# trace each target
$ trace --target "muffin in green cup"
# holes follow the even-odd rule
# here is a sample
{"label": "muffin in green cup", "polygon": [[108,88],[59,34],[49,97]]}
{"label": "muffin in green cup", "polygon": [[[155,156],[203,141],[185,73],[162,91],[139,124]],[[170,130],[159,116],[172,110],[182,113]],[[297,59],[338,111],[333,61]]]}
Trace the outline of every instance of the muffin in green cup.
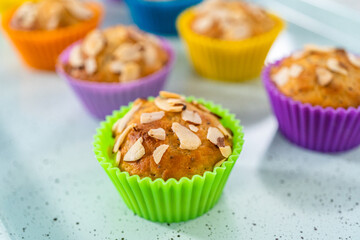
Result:
{"label": "muffin in green cup", "polygon": [[240,154],[243,144],[243,129],[238,120],[225,109],[210,102],[192,97],[185,98],[173,93],[161,92],[158,98],[139,99],[118,111],[114,111],[112,116],[108,116],[97,130],[94,143],[94,150],[97,159],[114,184],[126,204],[134,213],[148,220],[160,222],[175,222],[186,221],[202,215],[212,208],[218,201],[232,169]]}

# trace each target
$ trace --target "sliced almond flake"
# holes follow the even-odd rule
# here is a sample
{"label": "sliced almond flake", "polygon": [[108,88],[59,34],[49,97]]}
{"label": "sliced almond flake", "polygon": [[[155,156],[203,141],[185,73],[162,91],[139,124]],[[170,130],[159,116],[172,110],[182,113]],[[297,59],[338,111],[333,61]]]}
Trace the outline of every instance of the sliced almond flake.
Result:
{"label": "sliced almond flake", "polygon": [[116,166],[119,166],[121,159],[121,153],[119,150],[116,154],[116,163],[115,161]]}
{"label": "sliced almond flake", "polygon": [[36,3],[30,2],[25,2],[16,10],[13,16],[14,21],[15,21],[22,27],[26,29],[30,29],[33,28],[36,22],[36,18],[38,13],[38,8]]}
{"label": "sliced almond flake", "polygon": [[355,54],[347,53],[347,57],[351,64],[358,68],[360,68],[360,58],[354,55]]}
{"label": "sliced almond flake", "polygon": [[209,127],[207,135],[207,139],[215,145],[220,147],[221,145],[224,146],[224,136],[223,134],[218,128],[214,127]]}
{"label": "sliced almond flake", "polygon": [[109,44],[109,45],[114,46],[118,46],[119,43],[122,43],[126,41],[128,37],[128,34],[127,27],[126,27],[122,25],[115,25],[117,26],[110,27],[103,30],[103,35],[104,33],[105,38]]}
{"label": "sliced almond flake", "polygon": [[199,137],[187,128],[176,122],[175,121],[172,125],[172,129],[179,139],[180,141],[180,147],[181,149],[194,150],[198,148],[201,144],[201,141]]}
{"label": "sliced almond flake", "polygon": [[162,128],[159,128],[155,129],[150,129],[148,132],[148,134],[149,136],[159,140],[165,140],[166,134],[164,129]]}
{"label": "sliced almond flake", "polygon": [[324,86],[329,85],[333,78],[333,74],[328,70],[324,68],[318,67],[316,70],[317,82],[318,80],[319,85]]}
{"label": "sliced almond flake", "polygon": [[97,63],[95,59],[96,58],[89,58],[85,60],[85,70],[87,74],[91,75],[95,73],[97,69]]}
{"label": "sliced almond flake", "polygon": [[124,64],[120,61],[112,61],[109,66],[109,68],[112,73],[119,74],[123,71],[124,67]]}
{"label": "sliced almond flake", "polygon": [[210,30],[214,24],[215,22],[213,17],[208,15],[200,18],[196,19],[192,26],[195,32],[202,33],[204,33]]}
{"label": "sliced almond flake", "polygon": [[347,75],[348,73],[346,69],[341,66],[339,61],[335,58],[331,58],[327,60],[327,65],[328,69],[332,71],[340,74]]}
{"label": "sliced almond flake", "polygon": [[143,54],[143,58],[146,65],[148,66],[152,66],[157,63],[158,55],[157,49],[151,44],[144,44]]}
{"label": "sliced almond flake", "polygon": [[119,78],[120,82],[127,82],[135,80],[139,78],[141,73],[140,72],[141,70],[139,64],[138,64],[134,62],[130,62],[126,64],[125,64],[122,71],[120,76]]}
{"label": "sliced almond flake", "polygon": [[113,148],[113,152],[117,152],[120,148],[127,135],[130,131],[132,128],[136,127],[136,124],[132,124],[128,126],[127,126],[123,132],[116,138],[116,141]]}
{"label": "sliced almond flake", "polygon": [[193,105],[199,109],[211,114],[217,118],[219,119],[223,119],[221,118],[223,117],[215,113],[210,111],[207,107],[202,104],[197,102],[198,101],[193,100],[192,103]]}
{"label": "sliced almond flake", "polygon": [[122,118],[120,118],[113,124],[112,129],[112,133],[115,134],[116,133],[115,130],[117,129],[118,125],[122,120]]}
{"label": "sliced almond flake", "polygon": [[84,64],[84,58],[83,58],[80,45],[75,45],[71,50],[69,58],[69,63],[72,67],[77,68],[79,68],[83,66]]}
{"label": "sliced almond flake", "polygon": [[140,118],[140,122],[143,124],[149,123],[155,121],[162,119],[165,115],[165,112],[163,111],[158,111],[160,112],[143,113],[141,114]]}
{"label": "sliced almond flake", "polygon": [[282,67],[277,73],[272,76],[273,81],[275,82],[277,86],[281,86],[285,85],[288,81],[289,79],[289,68],[285,67]]}
{"label": "sliced almond flake", "polygon": [[184,110],[183,112],[182,110],[181,116],[182,114],[182,119],[185,121],[190,122],[196,124],[201,124],[202,122],[202,120],[200,116],[196,111]]}
{"label": "sliced almond flake", "polygon": [[94,57],[101,52],[104,47],[105,47],[106,41],[106,40],[103,34],[100,30],[96,29],[89,33],[85,38],[82,45],[83,50],[86,55]]}
{"label": "sliced almond flake", "polygon": [[169,112],[180,112],[186,109],[186,104],[182,101],[178,99],[174,99],[170,98],[171,99],[165,99],[158,97],[154,100],[155,105],[162,110]]}
{"label": "sliced almond flake", "polygon": [[163,156],[167,149],[168,149],[169,145],[164,144],[159,146],[154,150],[153,154],[154,162],[157,164],[159,164]]}
{"label": "sliced almond flake", "polygon": [[323,53],[327,53],[336,50],[332,47],[325,47],[312,44],[306,44],[304,47],[305,51],[319,52]]}
{"label": "sliced almond flake", "polygon": [[144,41],[145,41],[146,37],[146,36],[147,35],[136,27],[132,26],[127,28],[128,30],[129,37],[133,40],[137,42]]}
{"label": "sliced almond flake", "polygon": [[[219,9],[213,9],[209,11],[210,15],[214,17],[217,20],[221,22],[231,21],[235,21],[239,22],[239,20],[244,19],[244,17],[245,15],[241,12],[240,11],[235,13],[226,9],[221,8]],[[246,21],[245,24],[247,24]],[[243,22],[244,24],[244,21]]]}
{"label": "sliced almond flake", "polygon": [[202,104],[197,102],[198,101],[193,100],[192,103],[193,104],[198,108],[206,112],[211,113],[211,111]]}
{"label": "sliced almond flake", "polygon": [[232,139],[232,134],[221,124],[220,123],[217,127],[224,135],[230,139]]}
{"label": "sliced almond flake", "polygon": [[37,4],[33,2],[27,1],[20,5],[15,11],[13,15],[13,18],[16,20],[22,19],[25,16],[30,13],[32,13],[32,15],[36,15],[33,13],[36,13],[38,11]]}
{"label": "sliced almond flake", "polygon": [[141,107],[142,103],[142,102],[139,103],[135,105],[135,103],[130,110],[121,118],[113,125],[112,131],[116,133],[115,134],[121,134],[127,124],[130,120],[136,111]]}
{"label": "sliced almond flake", "polygon": [[300,65],[296,64],[292,64],[294,65],[291,65],[289,72],[290,77],[296,78],[300,76],[300,74],[303,72],[304,68]]}
{"label": "sliced almond flake", "polygon": [[179,94],[165,91],[160,91],[159,94],[160,97],[165,98],[181,99],[182,99],[184,98],[180,95]]}
{"label": "sliced almond flake", "polygon": [[[231,23],[229,23],[229,26],[224,26],[225,29],[228,29],[226,33],[224,34],[224,38],[227,39],[239,40],[251,37],[252,31],[251,25],[247,24],[243,24],[235,26]],[[224,23],[226,23],[225,21]]]}
{"label": "sliced almond flake", "polygon": [[224,159],[218,162],[214,165],[214,169],[216,167],[220,167],[226,160],[227,159]]}
{"label": "sliced almond flake", "polygon": [[79,1],[66,1],[66,7],[71,14],[77,18],[83,20],[85,20],[89,19],[93,16],[93,12],[82,3]]}
{"label": "sliced almond flake", "polygon": [[232,150],[230,146],[226,146],[224,147],[219,147],[221,154],[226,158],[227,158],[231,155],[232,151]]}
{"label": "sliced almond flake", "polygon": [[49,19],[46,24],[46,30],[52,30],[56,29],[59,26],[60,20],[61,15],[60,17],[61,12],[59,12],[63,9],[59,8],[61,9],[57,8],[53,8],[55,9],[51,12],[55,12],[53,14],[49,14],[51,15]]}
{"label": "sliced almond flake", "polygon": [[184,99],[171,98],[167,98],[169,99],[166,99],[169,104],[174,105],[184,105],[185,103]]}
{"label": "sliced almond flake", "polygon": [[[49,16],[49,18],[44,21],[45,28],[48,30],[53,30],[60,26],[59,25],[61,20],[61,18],[64,12],[64,7],[62,3],[60,2],[54,2],[51,4],[51,8],[47,8],[47,16]],[[40,11],[44,9],[41,5],[41,3],[39,3],[40,8],[39,6]],[[39,12],[39,14],[42,14],[44,12]],[[43,18],[42,22],[44,20]]]}
{"label": "sliced almond flake", "polygon": [[141,137],[133,144],[125,155],[123,161],[136,161],[142,158],[145,154],[145,149],[143,145],[142,146],[143,140],[143,138]]}
{"label": "sliced almond flake", "polygon": [[124,43],[117,47],[113,53],[113,54],[115,57],[117,59],[123,62],[129,62],[136,61],[140,60],[142,56],[141,51],[142,47],[140,44]]}
{"label": "sliced almond flake", "polygon": [[197,132],[199,130],[198,127],[197,127],[194,125],[190,124],[189,127],[190,130],[194,132]]}

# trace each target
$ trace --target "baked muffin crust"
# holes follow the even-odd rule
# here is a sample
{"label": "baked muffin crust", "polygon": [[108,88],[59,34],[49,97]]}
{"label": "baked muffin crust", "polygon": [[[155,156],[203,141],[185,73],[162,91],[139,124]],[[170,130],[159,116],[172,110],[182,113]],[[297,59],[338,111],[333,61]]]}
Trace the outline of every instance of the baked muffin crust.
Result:
{"label": "baked muffin crust", "polygon": [[82,1],[76,0],[43,0],[36,2],[28,1],[23,3],[15,12],[11,21],[11,25],[14,29],[31,31],[32,30],[52,30],[70,26],[89,19],[93,16],[93,12]]}
{"label": "baked muffin crust", "polygon": [[190,103],[185,101],[180,95],[173,95],[166,92],[161,92],[159,97],[152,101],[141,99],[136,100],[131,110],[114,124],[113,131],[115,138],[115,143],[113,149],[114,156],[121,171],[126,171],[131,175],[138,175],[142,178],[149,177],[153,179],[160,178],[166,180],[170,178],[174,178],[178,180],[183,177],[191,178],[194,175],[203,175],[205,171],[212,171],[216,164],[220,165],[231,154],[232,144],[232,136],[230,132],[222,126],[217,116],[213,114],[203,106],[195,102]]}
{"label": "baked muffin crust", "polygon": [[168,62],[168,55],[161,45],[160,40],[153,35],[145,33],[134,27],[118,25],[104,30],[94,30],[87,35],[81,44],[77,45],[71,50],[68,63],[64,67],[66,72],[75,78],[88,81],[101,82],[129,82],[149,75],[161,69]]}
{"label": "baked muffin crust", "polygon": [[194,8],[195,16],[191,26],[193,31],[199,34],[212,38],[227,40],[240,40],[252,37],[266,32],[272,29],[274,25],[273,21],[263,9],[252,4],[240,1],[208,0],[200,4]]}
{"label": "baked muffin crust", "polygon": [[330,47],[320,47],[313,45],[307,45],[303,50],[283,59],[279,65],[271,68],[271,78],[281,92],[285,95],[303,103],[309,103],[315,106],[338,108],[358,107],[360,104],[360,59],[356,56],[342,49]]}

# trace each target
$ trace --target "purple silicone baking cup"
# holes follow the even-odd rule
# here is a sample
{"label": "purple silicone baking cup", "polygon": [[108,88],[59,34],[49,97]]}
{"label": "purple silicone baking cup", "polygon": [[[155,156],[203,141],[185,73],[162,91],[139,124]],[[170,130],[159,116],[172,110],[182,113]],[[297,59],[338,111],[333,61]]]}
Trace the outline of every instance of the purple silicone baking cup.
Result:
{"label": "purple silicone baking cup", "polygon": [[68,61],[69,55],[72,48],[76,45],[80,43],[80,41],[76,42],[63,51],[59,57],[58,63],[56,67],[56,70],[59,75],[66,80],[90,114],[99,119],[105,119],[106,116],[111,114],[113,110],[120,109],[121,106],[126,105],[130,102],[138,98],[146,98],[150,96],[157,96],[160,90],[162,90],[174,63],[175,59],[175,54],[169,43],[165,39],[161,39],[162,46],[168,54],[169,58],[168,63],[160,70],[150,75],[128,83],[111,83],[91,82],[74,78],[66,73],[63,67]]}
{"label": "purple silicone baking cup", "polygon": [[348,150],[360,145],[360,107],[356,108],[351,107],[346,109],[344,108],[324,108],[320,106],[314,106],[296,101],[282,94],[273,83],[270,77],[271,68],[278,65],[283,60],[279,60],[273,64],[270,64],[263,69],[262,76],[263,82],[267,91],[273,110],[278,122],[280,131],[287,139],[296,144],[307,149],[323,152],[338,152]]}

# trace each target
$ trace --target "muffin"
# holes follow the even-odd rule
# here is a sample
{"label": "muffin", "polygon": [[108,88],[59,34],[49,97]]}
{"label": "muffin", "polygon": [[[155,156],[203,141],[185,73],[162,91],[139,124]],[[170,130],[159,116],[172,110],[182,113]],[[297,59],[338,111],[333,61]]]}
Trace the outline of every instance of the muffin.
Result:
{"label": "muffin", "polygon": [[103,10],[101,5],[97,3],[84,3],[78,0],[69,1],[67,0],[41,0],[36,2],[26,1],[18,7],[7,12],[3,15],[2,25],[5,31],[27,64],[32,67],[39,69],[49,70],[53,70],[58,56],[64,48],[73,42],[83,37],[90,31],[96,27],[100,21],[102,17]]}
{"label": "muffin", "polygon": [[125,0],[128,6],[133,20],[136,25],[142,30],[161,35],[177,35],[176,24],[176,19],[181,12],[185,9],[201,2],[201,0],[135,0]]}
{"label": "muffin", "polygon": [[347,108],[352,107],[357,108],[360,104],[360,59],[342,49],[326,47],[319,47],[311,45],[307,45],[304,50],[282,60],[281,64],[274,66],[271,70],[271,77],[281,93],[297,101],[304,103],[308,103],[314,106],[318,105],[324,108],[328,107],[335,108]]}
{"label": "muffin", "polygon": [[263,73],[263,79],[271,101],[274,112],[278,120],[281,132],[291,141],[303,147],[314,150],[326,152],[334,152],[347,150],[360,145],[360,83],[360,58],[345,50],[333,47],[322,47],[314,45],[307,45],[304,49],[266,67]]}
{"label": "muffin", "polygon": [[261,8],[250,3],[238,1],[227,1],[211,0],[205,2],[194,8],[195,16],[191,23],[191,27],[192,31],[198,34],[209,38],[233,41],[241,40],[260,35],[269,31],[274,27],[275,23],[271,17]]}
{"label": "muffin", "polygon": [[158,71],[166,65],[169,57],[167,52],[161,45],[160,40],[152,35],[147,34],[133,27],[120,26],[111,27],[104,30],[94,30],[87,35],[82,42],[71,49],[70,53],[69,60],[64,67],[67,73],[72,77],[83,80],[97,82],[111,82],[115,83],[122,82],[124,83],[140,79]]}
{"label": "muffin", "polygon": [[174,93],[160,92],[160,96],[153,99],[138,99],[130,106],[117,111],[102,124],[95,137],[94,150],[98,160],[114,183],[128,207],[140,216],[153,221],[168,222],[174,222],[185,221],[199,216],[205,213],[216,203],[220,196],[225,183],[240,153],[243,142],[242,128],[232,114],[218,106],[200,99],[186,98]]}
{"label": "muffin", "polygon": [[192,62],[196,71],[201,75],[208,78],[227,81],[241,81],[253,78],[259,75],[268,51],[278,35],[284,27],[283,21],[276,16],[267,12],[261,8],[252,4],[239,1],[207,0],[200,4],[183,12],[179,17],[177,22],[178,30],[186,45]]}
{"label": "muffin", "polygon": [[100,119],[104,119],[106,115],[111,114],[113,110],[118,109],[121,105],[125,105],[139,97],[143,98],[156,95],[163,87],[172,67],[174,60],[174,53],[167,41],[141,31],[134,27],[118,25],[102,30],[95,29],[87,35],[83,40],[76,43],[66,49],[60,56],[57,66],[58,73],[67,81],[77,94],[87,110],[94,116]]}
{"label": "muffin", "polygon": [[170,178],[174,178],[178,180],[184,177],[190,178],[194,175],[203,175],[205,171],[212,171],[215,165],[219,164],[232,154],[232,133],[222,126],[217,116],[198,104],[188,103],[179,95],[165,92],[160,92],[160,96],[153,101],[149,101],[142,99],[137,99],[134,103],[132,110],[113,125],[113,133],[116,139],[113,149],[113,152],[118,156],[119,166],[119,170],[128,172],[131,175],[137,175],[141,178],[145,177],[149,177],[153,179],[161,178],[165,181]]}
{"label": "muffin", "polygon": [[17,8],[12,17],[10,25],[13,29],[25,31],[38,30],[52,30],[67,27],[91,19],[94,15],[90,8],[80,1],[56,0],[43,0],[45,1],[33,2],[29,1],[25,2]]}

